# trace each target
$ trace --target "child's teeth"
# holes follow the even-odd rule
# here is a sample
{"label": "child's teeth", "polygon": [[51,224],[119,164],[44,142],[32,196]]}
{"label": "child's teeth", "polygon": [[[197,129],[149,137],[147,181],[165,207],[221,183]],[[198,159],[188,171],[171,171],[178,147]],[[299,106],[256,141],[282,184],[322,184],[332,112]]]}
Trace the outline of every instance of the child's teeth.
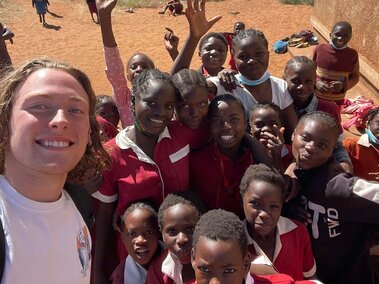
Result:
{"label": "child's teeth", "polygon": [[224,135],[226,136],[221,136],[222,140],[227,141],[232,139],[233,137],[233,135]]}

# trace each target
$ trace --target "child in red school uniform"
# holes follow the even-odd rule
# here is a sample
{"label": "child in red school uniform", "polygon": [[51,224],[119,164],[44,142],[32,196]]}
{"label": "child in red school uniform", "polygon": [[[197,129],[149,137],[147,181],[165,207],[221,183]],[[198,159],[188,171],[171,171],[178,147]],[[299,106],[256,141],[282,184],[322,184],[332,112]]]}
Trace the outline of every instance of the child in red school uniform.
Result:
{"label": "child in red school uniform", "polygon": [[[208,85],[211,93],[218,95],[227,93],[231,93],[240,99],[245,107],[246,115],[248,118],[250,110],[254,104],[268,102],[272,102],[278,105],[282,111],[284,125],[286,129],[286,138],[289,138],[297,122],[297,118],[292,105],[293,100],[287,91],[286,83],[281,79],[271,76],[267,71],[269,59],[268,43],[262,32],[250,29],[246,30],[242,30],[233,38],[233,54],[239,74],[237,74],[237,80],[232,76],[225,76],[225,74],[219,74],[220,79],[217,77],[208,77]],[[178,56],[172,69],[172,73],[189,66],[198,41],[221,17],[217,16],[208,21],[205,16],[205,0],[200,1],[196,0],[193,5],[188,0],[188,7],[186,11],[186,15],[190,26],[190,34],[182,50]],[[229,89],[223,88],[223,84],[234,80],[233,88]],[[218,68],[218,72],[222,70],[222,68]],[[210,75],[218,75],[214,73]]]}
{"label": "child in red school uniform", "polygon": [[366,133],[362,135],[359,139],[355,138],[348,138],[343,141],[343,143],[351,159],[353,166],[354,171],[354,175],[368,180],[377,181],[379,180],[379,106],[377,108],[370,110],[366,117],[367,118],[366,129]]}
{"label": "child in red school uniform", "polygon": [[250,113],[250,131],[253,137],[257,138],[266,148],[269,154],[273,159],[275,167],[282,173],[293,161],[291,146],[287,144],[285,144],[283,135],[284,131],[284,127],[281,127],[280,110],[278,106],[272,103],[267,104],[258,104],[253,107]]}
{"label": "child in red school uniform", "polygon": [[237,71],[237,66],[236,68],[235,62],[233,57],[232,48],[232,43],[233,39],[237,33],[238,34],[241,30],[245,30],[245,24],[242,22],[239,21],[235,23],[233,27],[233,33],[229,33],[225,32],[223,34],[228,44],[230,53],[229,64],[231,70]]}
{"label": "child in red school uniform", "polygon": [[[239,100],[231,95],[222,95],[217,97],[210,103],[208,113],[208,120],[210,133],[212,140],[206,145],[200,149],[191,152],[190,159],[190,189],[197,192],[204,202],[208,209],[215,209],[219,208],[234,212],[239,216],[243,218],[243,209],[241,205],[241,198],[239,194],[239,184],[244,172],[248,166],[260,159],[259,154],[252,154],[252,151],[242,143],[245,133],[246,124],[247,124],[243,106]],[[261,151],[261,154],[267,154],[260,142],[256,144],[256,152]]]}
{"label": "child in red school uniform", "polygon": [[346,172],[352,172],[352,166],[351,161],[346,151],[341,142],[343,139],[343,130],[341,126],[341,118],[338,106],[334,102],[321,99],[314,94],[316,77],[316,64],[306,56],[295,56],[287,62],[284,72],[284,79],[286,80],[288,87],[288,91],[291,95],[294,101],[294,105],[296,113],[299,119],[306,114],[315,111],[322,111],[331,114],[336,120],[338,122],[340,134],[339,141],[333,152],[333,155]]}
{"label": "child in red school uniform", "polygon": [[296,163],[292,164],[287,170],[288,175],[297,179],[301,187],[296,201],[304,204],[311,221],[308,226],[317,267],[317,277],[326,284],[373,283],[373,274],[369,262],[369,247],[373,230],[379,223],[379,202],[376,197],[379,193],[379,183],[369,182],[350,178],[348,174],[342,174],[342,169],[333,158],[332,153],[339,134],[339,126],[332,115],[322,112],[313,112],[305,115],[301,118],[294,132],[292,148]]}
{"label": "child in red school uniform", "polygon": [[248,243],[250,254],[259,256],[252,263],[266,264],[271,267],[279,273],[287,274],[296,280],[301,280],[313,278],[316,272],[316,266],[312,251],[310,239],[306,227],[299,222],[280,216],[285,197],[285,181],[279,172],[262,164],[250,166],[246,171],[241,181],[240,190],[243,202],[243,206],[246,218],[244,222],[244,227]]}
{"label": "child in red school uniform", "polygon": [[146,284],[196,284],[194,270],[191,265],[191,259],[192,237],[195,226],[202,213],[204,212],[203,206],[199,198],[193,192],[183,192],[168,195],[160,206],[158,214],[159,221],[159,225],[166,248],[166,250],[155,260],[151,264],[149,268],[147,277]]}
{"label": "child in red school uniform", "polygon": [[[137,201],[147,199],[159,205],[167,194],[174,192],[189,190],[189,153],[191,148],[197,146],[202,140],[189,129],[182,126],[178,121],[172,121],[176,99],[176,90],[171,82],[171,76],[156,69],[148,69],[139,74],[133,82],[132,110],[135,125],[124,129],[113,139],[104,144],[112,159],[112,169],[103,173],[103,183],[94,196],[101,201],[98,214],[97,225],[96,255],[101,257],[95,259],[95,270],[101,270],[102,264],[102,255],[107,241],[108,233],[112,231],[112,216],[117,205],[117,215],[121,215],[130,204]],[[121,261],[125,254],[121,250],[119,253]]]}
{"label": "child in red school uniform", "polygon": [[113,273],[111,277],[113,284],[144,284],[146,280],[147,270],[150,264],[162,251],[162,245],[159,240],[158,216],[154,209],[146,203],[138,202],[129,206],[121,218],[121,224],[120,228],[123,241],[128,253],[127,258],[119,264],[119,265]]}
{"label": "child in red school uniform", "polygon": [[96,97],[96,109],[97,119],[100,125],[101,129],[102,135],[105,141],[107,141],[115,137],[118,133],[118,127],[120,116],[116,105],[114,101],[113,97],[106,95],[100,95]]}
{"label": "child in red school uniform", "polygon": [[146,69],[151,69],[155,68],[153,61],[145,54],[141,53],[137,53],[130,57],[126,65],[126,70],[127,76],[125,79],[125,72],[124,68],[113,32],[111,18],[111,14],[118,0],[97,0],[97,7],[99,15],[106,67],[106,75],[112,86],[114,96],[120,115],[121,122],[123,128],[134,124],[133,117],[131,111],[131,91],[128,86],[127,81],[133,82],[134,77]]}
{"label": "child in red school uniform", "polygon": [[219,209],[209,211],[202,216],[196,225],[193,237],[192,260],[192,265],[195,271],[196,279],[196,284],[206,284],[210,283],[227,284],[271,284],[318,283],[315,281],[294,281],[290,276],[283,274],[257,275],[250,266],[250,258],[256,256],[251,256],[248,251],[247,241],[242,221],[234,214],[230,212]]}
{"label": "child in red school uniform", "polygon": [[326,100],[333,101],[339,106],[341,106],[345,97],[346,92],[357,84],[359,80],[359,59],[357,51],[349,47],[348,44],[352,37],[352,27],[350,23],[343,21],[335,23],[330,34],[330,42],[327,44],[320,44],[314,49],[313,60],[317,66],[317,76],[315,93],[318,97]]}

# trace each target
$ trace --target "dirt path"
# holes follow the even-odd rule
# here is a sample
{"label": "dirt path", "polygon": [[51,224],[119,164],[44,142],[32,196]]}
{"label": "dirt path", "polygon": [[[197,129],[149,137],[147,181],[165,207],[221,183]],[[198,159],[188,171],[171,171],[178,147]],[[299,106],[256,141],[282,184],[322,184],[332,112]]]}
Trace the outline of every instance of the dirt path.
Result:
{"label": "dirt path", "polygon": [[[31,5],[31,0],[5,0],[0,8],[0,18],[2,22],[9,26],[16,35],[13,45],[8,45],[8,49],[15,64],[36,56],[45,55],[62,59],[80,67],[90,76],[97,94],[104,93],[110,94],[111,89],[104,75],[104,64],[99,26],[93,23],[84,0],[51,0],[49,10],[56,15],[46,14],[46,20],[49,25],[48,28],[43,28],[34,9]],[[276,0],[227,0],[207,3],[207,14],[209,18],[215,15],[222,15],[223,19],[214,26],[212,31],[231,31],[234,22],[239,21],[245,22],[247,27],[251,27],[262,30],[268,39],[270,46],[276,40],[292,34],[306,28],[310,28],[310,17],[312,13],[312,8],[308,6],[298,6],[282,5]],[[171,65],[171,61],[163,46],[163,35],[166,27],[171,27],[180,38],[180,45],[183,44],[188,31],[188,25],[184,15],[175,17],[167,15],[159,15],[157,9],[137,9],[134,14],[129,14],[118,8],[114,13],[113,18],[114,30],[121,54],[125,62],[134,53],[138,51],[145,52],[153,58],[158,68],[168,71]],[[290,55],[277,55],[271,51],[270,66],[270,71],[273,75],[282,76],[283,68]],[[195,55],[192,67],[197,68],[201,63]]]}

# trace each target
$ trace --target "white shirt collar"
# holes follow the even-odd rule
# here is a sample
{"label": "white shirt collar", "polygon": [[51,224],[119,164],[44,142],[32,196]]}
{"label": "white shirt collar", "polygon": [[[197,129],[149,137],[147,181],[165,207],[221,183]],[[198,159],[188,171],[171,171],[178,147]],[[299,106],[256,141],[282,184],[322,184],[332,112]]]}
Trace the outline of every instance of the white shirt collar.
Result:
{"label": "white shirt collar", "polygon": [[[297,225],[289,219],[285,217],[280,216],[277,225],[276,235],[275,248],[273,260],[274,262],[280,251],[282,247],[282,242],[281,244],[280,236],[289,232],[297,228]],[[273,265],[269,259],[264,253],[262,249],[259,246],[248,233],[247,224],[246,218],[243,222],[244,226],[245,234],[247,238],[247,242],[249,246],[250,245],[253,244],[258,257],[254,260],[251,262],[263,264],[262,263],[272,266]]]}
{"label": "white shirt collar", "polygon": [[369,140],[368,134],[366,133],[362,135],[358,140],[357,144],[358,144],[365,147],[370,147],[371,145],[370,141]]}
{"label": "white shirt collar", "polygon": [[173,256],[170,252],[168,252],[166,257],[162,264],[162,268],[161,269],[164,274],[168,276],[177,284],[183,284],[182,276],[181,274],[183,266],[177,258]]}
{"label": "white shirt collar", "polygon": [[[133,126],[129,126],[124,129],[118,133],[115,139],[116,144],[121,148],[119,149],[132,149],[135,153],[140,161],[147,162],[145,163],[155,164],[155,162],[149,157],[127,136],[127,132],[131,129],[135,127]],[[171,139],[171,137],[167,127],[165,127],[164,131],[159,135],[157,144],[158,143],[164,138],[168,138]]]}

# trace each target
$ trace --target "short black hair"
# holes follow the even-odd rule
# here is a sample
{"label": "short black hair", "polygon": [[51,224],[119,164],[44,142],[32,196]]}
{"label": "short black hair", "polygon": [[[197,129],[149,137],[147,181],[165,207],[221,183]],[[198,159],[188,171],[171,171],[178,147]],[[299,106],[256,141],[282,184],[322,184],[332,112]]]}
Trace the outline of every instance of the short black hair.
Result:
{"label": "short black hair", "polygon": [[240,21],[238,21],[234,23],[233,27],[234,29],[237,25],[241,25],[243,28],[244,30],[245,28],[245,23]]}
{"label": "short black hair", "polygon": [[300,64],[306,65],[310,67],[316,72],[316,69],[317,67],[315,62],[306,56],[295,56],[289,60],[286,64],[284,71],[284,74],[287,74],[288,70],[291,65]]}
{"label": "short black hair", "polygon": [[103,94],[101,94],[96,96],[96,112],[97,114],[102,104],[109,101],[113,101],[115,104],[115,101],[113,97],[109,95]]}
{"label": "short black hair", "polygon": [[161,231],[162,231],[164,224],[163,217],[166,210],[178,204],[182,204],[187,205],[193,208],[197,211],[198,217],[199,218],[205,211],[205,207],[202,201],[196,193],[191,191],[185,191],[183,192],[178,192],[167,195],[167,196],[162,203],[159,208],[158,213],[158,224]]}
{"label": "short black hair", "polygon": [[121,217],[121,230],[125,226],[123,221],[127,218],[127,216],[135,210],[138,209],[144,209],[150,212],[157,223],[158,225],[158,217],[157,213],[153,207],[149,204],[145,202],[136,202],[129,205]]}
{"label": "short black hair", "polygon": [[352,27],[350,23],[346,21],[340,21],[336,23],[335,23],[332,29],[332,33],[336,27],[343,27],[347,29],[350,35],[352,35]]}
{"label": "short black hair", "polygon": [[232,50],[234,54],[236,44],[243,39],[246,38],[250,37],[251,38],[256,38],[262,41],[264,45],[268,48],[268,42],[263,32],[253,29],[244,29],[246,30],[242,30],[233,38],[232,45]]}
{"label": "short black hair", "polygon": [[252,116],[253,112],[254,112],[261,109],[267,109],[271,108],[272,109],[279,115],[279,119],[281,120],[281,111],[280,107],[275,104],[271,102],[269,103],[260,103],[253,106],[250,111],[250,118],[252,118]]}
{"label": "short black hair", "polygon": [[329,126],[335,136],[335,142],[337,142],[337,140],[340,134],[340,128],[339,124],[333,115],[330,114],[325,112],[319,111],[313,111],[315,112],[310,112],[301,117],[296,128],[305,123],[306,121],[311,120],[316,121],[320,121]]}
{"label": "short black hair", "polygon": [[[194,88],[198,87],[202,87],[207,88],[207,83],[205,78],[203,74],[194,70],[185,68],[176,73],[172,76],[172,81],[174,85],[178,90],[180,94],[182,94],[194,89]],[[183,97],[179,96],[178,100],[183,99],[181,98]]]}
{"label": "short black hair", "polygon": [[200,52],[202,48],[206,41],[208,41],[209,38],[216,38],[222,41],[226,48],[226,52],[228,49],[228,44],[223,34],[221,33],[215,32],[211,32],[206,34],[201,38],[201,39],[199,43],[199,52]]}
{"label": "short black hair", "polygon": [[234,213],[219,209],[211,210],[204,214],[199,220],[196,225],[193,236],[193,241],[192,246],[196,253],[196,246],[200,238],[204,238],[216,241],[220,240],[221,241],[235,243],[240,247],[243,259],[247,254],[248,248],[246,235],[244,230],[242,221]]}
{"label": "short black hair", "polygon": [[147,62],[153,67],[151,68],[155,68],[155,65],[152,59],[147,55],[143,53],[136,53],[132,55],[127,62],[126,67],[128,69],[129,69],[130,63],[132,59],[136,56],[141,56],[145,57]]}
{"label": "short black hair", "polygon": [[214,114],[217,109],[218,104],[221,102],[233,102],[237,103],[240,107],[243,113],[245,118],[246,118],[244,105],[243,104],[238,98],[230,94],[225,94],[217,96],[210,102],[208,110],[208,122]]}
{"label": "short black hair", "polygon": [[261,164],[252,165],[247,168],[241,180],[240,185],[240,193],[242,198],[248,190],[249,186],[254,182],[264,182],[278,186],[281,190],[282,195],[284,198],[286,188],[286,184],[283,177],[279,172],[279,171],[266,165],[261,163]]}

